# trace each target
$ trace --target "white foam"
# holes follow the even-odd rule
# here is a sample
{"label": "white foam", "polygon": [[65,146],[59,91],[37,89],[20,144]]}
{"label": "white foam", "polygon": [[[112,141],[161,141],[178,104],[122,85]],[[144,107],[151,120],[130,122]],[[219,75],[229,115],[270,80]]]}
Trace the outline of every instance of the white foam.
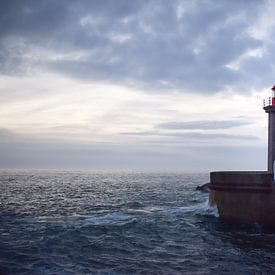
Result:
{"label": "white foam", "polygon": [[114,213],[109,213],[104,215],[91,217],[87,218],[82,221],[82,225],[84,226],[93,225],[121,225],[132,222],[135,220],[136,220],[134,216],[118,212],[112,212]]}
{"label": "white foam", "polygon": [[184,214],[191,213],[203,215],[212,215],[216,217],[220,216],[218,214],[217,208],[210,205],[208,201],[205,202],[189,206],[184,207],[180,207],[168,209],[167,209],[161,212],[164,214],[173,215],[180,214]]}

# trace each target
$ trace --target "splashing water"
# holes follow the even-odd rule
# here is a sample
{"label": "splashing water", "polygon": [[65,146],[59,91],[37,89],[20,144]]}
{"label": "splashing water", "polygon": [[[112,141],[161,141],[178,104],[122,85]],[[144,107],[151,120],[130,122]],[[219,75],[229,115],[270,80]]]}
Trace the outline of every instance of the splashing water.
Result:
{"label": "splashing water", "polygon": [[136,220],[133,216],[118,212],[114,212],[112,213],[104,214],[104,215],[87,218],[82,221],[84,222],[82,222],[84,226],[95,225],[124,225],[127,223],[128,223],[132,222]]}

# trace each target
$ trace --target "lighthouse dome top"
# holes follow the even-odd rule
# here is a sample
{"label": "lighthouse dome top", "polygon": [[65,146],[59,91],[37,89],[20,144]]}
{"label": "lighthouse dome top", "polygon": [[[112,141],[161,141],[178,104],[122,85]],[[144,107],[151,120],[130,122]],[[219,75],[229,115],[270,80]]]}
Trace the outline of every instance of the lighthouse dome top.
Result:
{"label": "lighthouse dome top", "polygon": [[275,84],[271,89],[271,90],[275,91]]}

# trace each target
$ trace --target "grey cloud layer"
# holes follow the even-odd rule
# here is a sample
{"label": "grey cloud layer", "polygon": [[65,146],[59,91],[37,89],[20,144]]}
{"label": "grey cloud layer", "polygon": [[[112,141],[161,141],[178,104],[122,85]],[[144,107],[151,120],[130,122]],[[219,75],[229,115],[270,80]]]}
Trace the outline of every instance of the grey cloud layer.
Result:
{"label": "grey cloud layer", "polygon": [[185,89],[208,93],[215,92],[228,87],[241,87],[244,93],[251,86],[258,88],[272,81],[274,70],[269,61],[275,48],[270,44],[266,47],[265,55],[260,58],[251,57],[242,63],[239,72],[225,67],[249,50],[261,47],[264,43],[248,35],[247,28],[257,19],[259,8],[266,2],[257,0],[245,1],[216,1],[212,0],[194,1],[166,1],[162,0],[150,1],[107,0],[103,1],[42,0],[38,1],[30,0],[5,0],[1,3],[0,20],[0,71],[5,74],[23,74],[38,68],[54,71],[88,81],[98,80],[153,89]]}
{"label": "grey cloud layer", "polygon": [[207,141],[215,139],[224,140],[232,139],[247,140],[255,140],[259,139],[255,136],[251,135],[235,135],[223,133],[195,133],[191,132],[185,133],[180,132],[166,133],[161,132],[157,131],[143,131],[141,132],[127,132],[121,133],[122,135],[137,136],[146,136],[169,137],[182,138],[184,143],[185,139],[191,140],[195,143],[196,141],[201,140],[205,140]]}
{"label": "grey cloud layer", "polygon": [[6,136],[7,131],[4,129],[0,129],[0,165],[1,169],[13,168],[38,169],[44,168],[55,169],[79,169],[100,170],[113,169],[122,170],[126,169],[131,170],[160,170],[164,171],[168,170],[199,169],[212,169],[213,167],[224,169],[225,166],[230,167],[242,167],[242,169],[259,169],[259,163],[265,163],[266,154],[265,149],[261,147],[239,146],[195,146],[191,144],[172,147],[168,144],[156,143],[145,146],[137,144],[134,146],[128,146],[124,144],[113,144],[89,145],[59,142],[45,139],[41,140],[37,139],[22,138],[22,136],[12,132],[8,132],[9,137]]}
{"label": "grey cloud layer", "polygon": [[181,129],[183,130],[188,129],[186,130],[192,129],[205,130],[226,129],[234,127],[248,125],[252,122],[244,121],[231,120],[225,121],[213,121],[205,120],[207,121],[201,120],[203,121],[198,121],[178,122],[170,122],[159,124],[157,127],[161,129],[169,129],[173,130],[174,129]]}
{"label": "grey cloud layer", "polygon": [[[258,138],[252,135],[238,135],[223,133],[210,133],[206,130],[222,130],[229,129],[235,127],[249,125],[252,123],[250,121],[234,120],[217,121],[213,120],[198,120],[196,121],[174,122],[170,122],[162,123],[156,126],[157,130],[134,132],[128,132],[122,133],[122,135],[137,136],[155,136],[159,137],[163,136],[167,137],[182,138],[184,142],[186,139],[196,141],[219,139],[220,140],[257,140]],[[196,130],[196,132],[187,132],[189,130]],[[188,130],[186,131],[180,132],[176,130]],[[199,131],[203,130],[203,132]]]}

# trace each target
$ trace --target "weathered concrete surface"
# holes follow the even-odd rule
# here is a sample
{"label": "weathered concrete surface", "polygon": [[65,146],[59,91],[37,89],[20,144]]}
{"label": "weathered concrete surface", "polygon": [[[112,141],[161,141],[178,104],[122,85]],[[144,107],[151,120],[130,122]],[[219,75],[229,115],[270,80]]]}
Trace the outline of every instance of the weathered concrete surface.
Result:
{"label": "weathered concrete surface", "polygon": [[255,185],[270,184],[272,181],[272,174],[269,173],[265,171],[220,171],[218,172],[211,172],[210,174],[211,184],[214,183],[223,184],[221,185],[228,184],[246,184]]}
{"label": "weathered concrete surface", "polygon": [[266,193],[256,193],[236,192],[224,191],[210,190],[210,196],[212,205],[217,205],[218,211],[221,218],[226,220],[231,221],[242,223],[257,223],[264,226],[275,229],[275,193],[271,191],[272,192]]}
{"label": "weathered concrete surface", "polygon": [[272,176],[270,173],[257,171],[253,172],[244,172],[239,171],[235,172],[212,172],[210,175],[210,186],[209,184],[210,191],[209,198],[210,204],[217,206],[220,217],[227,220],[240,222],[243,223],[252,223],[256,222],[262,225],[275,228],[275,193],[273,189]]}
{"label": "weathered concrete surface", "polygon": [[211,172],[210,175],[210,189],[214,189],[215,187],[216,186],[220,188],[224,188],[225,189],[230,187],[233,188],[241,189],[245,187],[250,188],[258,189],[267,188],[271,188],[272,184],[272,174],[269,173],[264,171],[228,171],[224,172],[220,171],[222,172]]}

